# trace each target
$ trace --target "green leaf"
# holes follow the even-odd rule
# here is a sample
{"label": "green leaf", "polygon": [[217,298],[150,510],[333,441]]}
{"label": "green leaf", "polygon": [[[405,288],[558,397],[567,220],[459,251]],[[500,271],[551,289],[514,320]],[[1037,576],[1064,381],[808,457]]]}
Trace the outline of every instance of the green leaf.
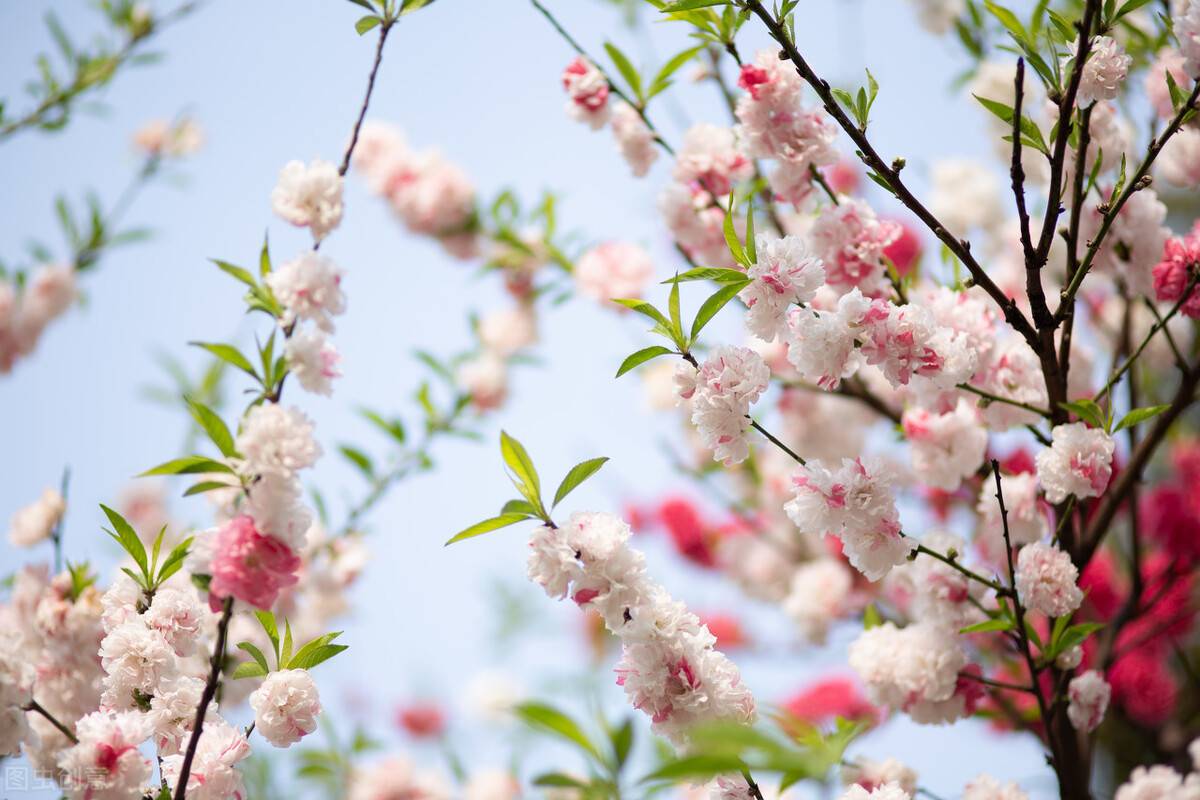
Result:
{"label": "green leaf", "polygon": [[[1023,135],[1022,144],[1028,144],[1044,154],[1049,154],[1049,149],[1037,124],[1023,114],[1020,121],[1020,129]],[[973,95],[977,101],[993,114],[1010,125],[1013,121],[1015,109],[1003,103],[984,98],[977,95]],[[1011,142],[1011,135],[1005,139]]]}
{"label": "green leaf", "polygon": [[188,344],[204,349],[221,360],[245,372],[258,381],[259,377],[254,368],[246,357],[235,347],[228,344],[199,342],[195,341]]}
{"label": "green leaf", "polygon": [[574,720],[564,713],[548,705],[534,702],[518,704],[514,709],[515,715],[531,727],[557,736],[578,746],[586,753],[600,763],[604,762],[603,756]]}
{"label": "green leaf", "polygon": [[365,477],[369,480],[373,479],[375,474],[373,463],[369,456],[361,450],[352,446],[343,444],[338,446],[339,452],[349,461],[362,472]]}
{"label": "green leaf", "polygon": [[739,773],[745,763],[737,755],[721,754],[706,754],[681,757],[664,765],[644,777],[641,782],[663,781],[678,782],[706,779],[722,773]]}
{"label": "green leaf", "polygon": [[285,631],[280,653],[280,664],[287,665],[291,663],[293,648],[293,638],[289,620],[285,616]]}
{"label": "green leaf", "polygon": [[636,299],[614,299],[611,301],[619,304],[653,320],[661,330],[664,335],[670,335],[671,325],[668,319],[656,308],[651,304],[645,301]]}
{"label": "green leaf", "polygon": [[681,336],[682,332],[682,325],[680,311],[680,290],[678,282],[672,284],[669,294],[668,310],[670,318],[672,335],[677,338]]}
{"label": "green leaf", "polygon": [[610,737],[613,749],[613,753],[618,772],[625,763],[633,746],[634,734],[632,719],[627,718],[620,727],[611,733]]}
{"label": "green leaf", "polygon": [[741,282],[746,280],[746,273],[740,270],[725,268],[707,268],[702,267],[692,269],[676,275],[672,278],[662,281],[663,284],[703,280],[710,280],[720,283]]}
{"label": "green leaf", "polygon": [[255,611],[254,614],[262,626],[272,644],[276,658],[276,664],[282,663],[280,657],[280,644],[277,624],[274,615],[269,611]]}
{"label": "green leaf", "polygon": [[223,456],[232,457],[237,455],[233,436],[227,426],[213,410],[201,403],[185,396],[186,402],[194,418]]}
{"label": "green leaf", "polygon": [[341,630],[322,635],[306,643],[287,663],[285,669],[309,669],[347,649],[346,645],[335,645],[331,643],[342,634]]}
{"label": "green leaf", "polygon": [[615,45],[610,42],[605,42],[604,48],[622,76],[631,89],[639,102],[643,100],[643,94],[641,78],[638,72],[625,54]]}
{"label": "green leaf", "polygon": [[365,34],[382,23],[382,21],[379,16],[369,15],[360,18],[355,25],[355,29],[360,36]]}
{"label": "green leaf", "polygon": [[255,661],[240,662],[234,670],[230,677],[234,680],[257,677],[263,677],[267,675],[269,671],[264,670],[262,666]]}
{"label": "green leaf", "polygon": [[406,438],[404,426],[399,419],[388,420],[384,418],[379,414],[369,409],[360,409],[362,416],[374,424],[378,428],[386,433],[398,443],[403,444]]}
{"label": "green leaf", "polygon": [[505,503],[501,510],[501,514],[523,514],[529,517],[537,517],[537,511],[530,503],[524,500],[513,499]]}
{"label": "green leaf", "polygon": [[515,513],[505,513],[496,517],[485,520],[462,530],[446,542],[446,545],[494,531],[528,519],[525,514]]}
{"label": "green leaf", "polygon": [[659,345],[654,345],[635,352],[624,359],[617,372],[615,377],[619,378],[631,370],[652,359],[662,355],[672,354],[674,351],[666,347]]}
{"label": "green leaf", "polygon": [[1113,19],[1114,22],[1134,11],[1151,2],[1153,0],[1127,0],[1120,8]]}
{"label": "green leaf", "polygon": [[567,788],[586,789],[591,785],[585,782],[564,773],[551,772],[549,773],[543,773],[533,778],[532,785],[539,787],[550,787]]}
{"label": "green leaf", "polygon": [[1080,400],[1060,403],[1060,407],[1070,412],[1080,419],[1085,421],[1094,427],[1107,430],[1107,422],[1105,413],[1101,407],[1092,400],[1084,398]]}
{"label": "green leaf", "polygon": [[1117,433],[1124,429],[1138,425],[1162,413],[1170,408],[1169,404],[1134,409],[1124,416],[1116,426],[1113,433]]}
{"label": "green leaf", "polygon": [[531,504],[540,511],[542,507],[540,495],[540,480],[531,458],[521,443],[502,430],[500,438],[501,455],[510,472],[510,478],[516,487]]}
{"label": "green leaf", "polygon": [[185,497],[204,493],[215,490],[230,488],[230,484],[217,481],[203,481],[195,484],[190,487],[181,495]]}
{"label": "green leaf", "polygon": [[999,617],[997,618],[988,620],[961,628],[959,632],[962,634],[999,631],[1008,631],[1013,629],[1014,625],[1010,617]]}
{"label": "green leaf", "polygon": [[719,289],[702,304],[692,324],[690,335],[690,342],[694,343],[697,339],[699,333],[715,315],[749,283],[750,279],[746,279],[739,283],[731,283]]}
{"label": "green leaf", "polygon": [[682,51],[668,60],[655,76],[650,85],[647,95],[647,99],[651,98],[660,93],[670,86],[672,76],[682,67],[695,57],[697,53],[703,50],[705,46],[699,45]]}
{"label": "green leaf", "polygon": [[745,251],[735,229],[733,209],[733,196],[731,193],[729,206],[726,212],[723,224],[723,232],[726,243],[734,257],[735,261],[746,266],[752,266],[748,263]]}
{"label": "green leaf", "polygon": [[188,537],[173,548],[154,577],[154,585],[159,586],[181,569],[189,553],[194,537]]}
{"label": "green leaf", "polygon": [[718,6],[724,6],[729,4],[730,0],[676,0],[668,3],[659,10],[663,13],[672,13],[682,11],[687,11]]}
{"label": "green leaf", "polygon": [[594,474],[610,459],[606,457],[598,457],[581,462],[573,467],[563,479],[556,491],[552,507],[556,506],[563,499],[575,488]]}
{"label": "green leaf", "polygon": [[100,506],[115,531],[109,531],[109,535],[128,553],[141,570],[144,577],[145,585],[149,586],[150,578],[149,569],[145,547],[133,527],[116,511],[105,505],[101,504]]}
{"label": "green leaf", "polygon": [[748,265],[753,265],[757,263],[757,255],[754,228],[753,205],[753,198],[747,203],[746,224],[745,250]]}
{"label": "green leaf", "polygon": [[225,464],[203,456],[189,456],[169,461],[152,468],[136,476],[142,477],[158,475],[221,473],[233,474],[233,469]]}
{"label": "green leaf", "polygon": [[869,603],[864,610],[863,617],[863,623],[864,629],[870,629],[882,625],[883,619],[874,603]]}
{"label": "green leaf", "polygon": [[1023,26],[1017,16],[1010,10],[990,0],[984,0],[984,4],[988,11],[1000,21],[1018,43],[1024,44],[1027,40],[1027,35]]}
{"label": "green leaf", "polygon": [[262,669],[265,673],[270,671],[269,663],[260,649],[248,640],[237,644],[237,648],[247,652]]}
{"label": "green leaf", "polygon": [[258,285],[253,275],[245,269],[224,261],[213,259],[213,263],[220,269],[251,288],[256,288]]}

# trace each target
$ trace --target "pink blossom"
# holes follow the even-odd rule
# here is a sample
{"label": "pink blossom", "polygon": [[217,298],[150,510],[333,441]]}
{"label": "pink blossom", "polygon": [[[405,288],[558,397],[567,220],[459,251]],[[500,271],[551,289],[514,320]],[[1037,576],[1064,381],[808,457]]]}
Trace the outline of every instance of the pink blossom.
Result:
{"label": "pink blossom", "polygon": [[607,78],[592,63],[582,56],[577,56],[562,72],[562,84],[569,97],[567,112],[575,120],[589,124],[594,129],[599,129],[608,121],[610,109],[607,103],[610,90]]}
{"label": "pink blossom", "polygon": [[811,234],[814,252],[824,262],[828,284],[841,292],[857,287],[865,294],[871,295],[881,290],[885,283],[884,250],[901,237],[902,229],[897,223],[878,219],[873,209],[862,200],[848,199],[838,205],[824,209],[813,225]]}
{"label": "pink blossom", "polygon": [[287,545],[275,538],[261,535],[250,516],[240,515],[225,523],[217,532],[211,565],[212,575],[210,590],[214,598],[234,597],[258,608],[269,609],[274,603],[280,591],[297,583],[300,558]]}

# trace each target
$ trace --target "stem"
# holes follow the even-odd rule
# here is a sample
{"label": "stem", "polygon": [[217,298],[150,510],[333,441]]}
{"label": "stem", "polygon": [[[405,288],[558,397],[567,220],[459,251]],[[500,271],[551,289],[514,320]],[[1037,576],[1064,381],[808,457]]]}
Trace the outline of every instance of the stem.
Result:
{"label": "stem", "polygon": [[231,596],[224,598],[222,615],[218,625],[217,638],[210,664],[210,671],[198,706],[193,728],[183,760],[174,794],[174,800],[184,800],[191,768],[202,731],[207,710],[216,693],[224,660],[228,629],[232,615],[234,598]]}
{"label": "stem", "polygon": [[1070,313],[1075,297],[1116,217],[1133,193],[1147,185],[1144,180],[1154,162],[1169,139],[1179,131],[1186,117],[1196,105],[1200,94],[1200,81],[1197,81],[1188,97],[1161,135],[1152,141],[1145,157],[1118,197],[1109,204],[1108,210],[1104,213],[1099,230],[1091,242],[1080,266],[1073,276],[1054,315],[1056,323],[1061,321]]}
{"label": "stem", "polygon": [[21,707],[23,711],[37,713],[41,715],[74,744],[78,744],[79,740],[75,734],[64,724],[34,699],[30,698],[30,702]]}
{"label": "stem", "polygon": [[802,465],[806,464],[805,459],[796,453],[790,448],[776,437],[760,425],[758,422],[747,416],[751,421],[751,426],[793,459]]}
{"label": "stem", "polygon": [[847,115],[836,100],[828,83],[815,73],[791,40],[786,30],[766,9],[760,0],[743,0],[743,6],[761,19],[774,39],[802,77],[821,99],[823,106],[855,144],[861,160],[891,187],[898,200],[917,216],[929,229],[967,268],[976,284],[982,287],[1001,308],[1007,321],[1039,353],[1042,345],[1034,328],[1017,306],[989,276],[972,254],[968,241],[958,239],[948,231],[944,224],[917,199],[901,179],[899,173],[904,164],[898,160],[891,166],[880,156],[866,136]]}
{"label": "stem", "polygon": [[742,774],[747,784],[750,793],[754,800],[764,800],[763,795],[748,768],[742,768]]}
{"label": "stem", "polygon": [[352,155],[357,143],[363,122],[367,112],[381,62],[384,48],[388,35],[396,19],[385,17],[380,25],[380,32],[375,51],[373,64],[368,77],[368,81],[360,110],[353,128],[351,138],[338,171],[340,176],[345,176],[349,168]]}
{"label": "stem", "polygon": [[995,688],[1034,694],[1035,690],[1030,686],[1010,683],[992,679],[966,672],[960,672],[959,676],[968,680],[974,681]]}
{"label": "stem", "polygon": [[971,393],[986,399],[992,402],[997,402],[1017,407],[1038,415],[1044,418],[1050,418],[1051,414],[1048,410],[1044,409],[1019,401],[994,394],[966,383],[957,384],[957,388]]}
{"label": "stem", "polygon": [[633,101],[608,75],[598,64],[565,29],[545,6],[538,0],[530,0],[531,4],[540,12],[571,47],[578,54],[586,59],[598,70],[603,74],[609,86],[610,91],[630,105],[638,114],[654,136],[654,141],[670,155],[674,155],[675,151],[664,139],[648,117],[641,103]]}
{"label": "stem", "polygon": [[1015,592],[995,581],[986,578],[959,563],[956,559],[931,549],[921,544],[917,544],[916,553],[929,556],[948,565],[967,577],[981,584],[994,591],[998,596],[1014,596]]}

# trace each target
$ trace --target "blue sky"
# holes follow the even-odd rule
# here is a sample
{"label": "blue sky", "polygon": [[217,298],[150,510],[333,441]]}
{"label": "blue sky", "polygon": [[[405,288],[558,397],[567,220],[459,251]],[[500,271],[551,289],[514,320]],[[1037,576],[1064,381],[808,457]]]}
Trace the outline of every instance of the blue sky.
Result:
{"label": "blue sky", "polygon": [[[94,189],[110,202],[137,165],[128,137],[144,120],[189,112],[206,129],[206,148],[182,167],[185,181],[149,188],[130,212],[129,223],[154,228],[152,241],[114,252],[84,282],[88,302],[51,327],[37,353],[0,381],[0,449],[10,466],[0,487],[0,518],[31,500],[69,464],[73,473],[67,544],[70,557],[110,565],[113,553],[101,533],[98,503],[112,501],[133,474],[177,454],[185,429],[185,412],[147,402],[142,388],[163,381],[154,356],[163,351],[198,365],[187,340],[249,339],[236,286],[205,260],[252,261],[267,229],[277,259],[303,249],[306,236],[271,217],[268,197],[280,166],[290,158],[337,160],[359,103],[374,44],[352,31],[359,11],[342,0],[239,3],[215,0],[155,41],[163,62],[124,73],[103,94],[103,113],[80,113],[63,134],[25,133],[0,146],[0,254],[10,262],[32,237],[61,247],[51,210],[55,193]],[[446,550],[440,545],[454,530],[491,514],[508,495],[494,440],[501,425],[524,441],[544,473],[561,473],[582,458],[607,454],[613,463],[572,497],[574,508],[620,509],[626,499],[682,486],[661,454],[660,441],[674,430],[674,419],[646,414],[637,381],[610,379],[623,356],[644,344],[638,327],[577,299],[542,319],[541,365],[517,373],[511,404],[487,424],[487,443],[445,442],[436,450],[437,470],[395,489],[370,520],[374,558],[356,591],[357,608],[343,638],[352,650],[321,670],[322,691],[334,707],[353,687],[381,708],[408,696],[456,697],[472,674],[494,661],[534,689],[587,668],[572,608],[556,607],[524,583],[524,532],[515,528]],[[617,238],[639,241],[655,252],[662,276],[677,268],[653,204],[670,167],[660,162],[644,182],[630,178],[608,135],[567,120],[557,75],[572,53],[524,0],[441,0],[401,22],[388,46],[370,118],[400,124],[417,147],[437,146],[472,175],[485,199],[510,186],[530,202],[547,187],[561,194],[560,224],[588,243]],[[413,419],[412,393],[422,376],[411,350],[450,352],[467,343],[466,314],[505,303],[497,285],[410,234],[352,177],[348,182],[345,222],[321,250],[345,267],[349,309],[336,332],[345,374],[333,399],[292,396],[316,421],[327,452],[343,440],[384,447],[353,411],[362,404]],[[930,158],[984,154],[982,115],[947,92],[963,62],[952,42],[938,42],[915,28],[908,5],[898,0],[825,0],[803,4],[796,34],[814,65],[834,82],[859,82],[864,58],[882,86],[872,131],[882,153],[906,156],[918,188]],[[981,724],[924,730],[898,720],[860,744],[862,753],[906,759],[922,772],[922,783],[948,798],[979,770],[1020,779],[1047,773],[1031,743],[998,742]],[[50,46],[40,15],[52,7],[72,31],[95,28],[87,2],[0,4],[0,92],[15,113],[35,56]],[[773,652],[740,658],[750,685],[768,702],[843,662],[846,637],[811,655],[788,647],[787,621],[777,612],[754,608],[751,623]],[[630,31],[609,5],[591,0],[560,0],[547,4],[594,54],[609,37],[642,63],[660,63],[688,43],[679,30],[654,23]],[[650,542],[651,563],[673,593],[704,610],[740,603],[736,592],[673,562]],[[684,86],[652,114],[671,139],[679,140],[686,120],[726,121],[711,88]],[[501,652],[492,646],[499,582],[512,587],[536,611],[536,634]],[[465,734],[483,764],[507,764],[510,746],[499,730],[479,729]],[[335,502],[356,485],[349,471],[329,456],[313,478]],[[623,698],[604,667],[597,680],[604,705],[619,711]],[[178,519],[206,524],[203,500],[176,501]],[[0,571],[8,573],[25,557],[0,543]],[[765,40],[750,24],[743,52]],[[369,720],[380,734],[389,730],[385,715]]]}

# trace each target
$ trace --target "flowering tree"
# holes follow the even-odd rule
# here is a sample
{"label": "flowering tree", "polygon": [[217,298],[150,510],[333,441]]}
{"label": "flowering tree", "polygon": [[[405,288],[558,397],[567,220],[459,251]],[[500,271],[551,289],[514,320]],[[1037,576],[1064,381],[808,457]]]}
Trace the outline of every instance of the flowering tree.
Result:
{"label": "flowering tree", "polygon": [[[228,415],[207,391],[185,397],[198,441],[144,474],[187,481],[183,492],[212,500],[213,528],[183,532],[137,502],[101,508],[125,561],[107,587],[62,547],[67,481],[13,515],[9,539],[18,547],[53,542],[54,568],[22,568],[0,613],[0,753],[25,756],[73,798],[244,798],[269,789],[246,781],[255,740],[285,749],[315,732],[323,708],[311,669],[348,649],[329,628],[347,609],[346,590],[364,566],[363,522],[394,484],[433,465],[433,445],[445,435],[471,436],[510,399],[508,375],[536,346],[539,310],[578,294],[611,308],[617,325],[648,321],[650,338],[614,370],[643,377],[653,401],[682,411],[687,448],[679,472],[714,500],[705,508],[674,498],[634,505],[627,520],[607,511],[557,511],[608,459],[596,456],[567,469],[552,494],[525,446],[502,431],[500,456],[518,496],[448,539],[449,545],[529,522],[528,578],[554,599],[570,598],[619,649],[614,680],[660,741],[652,764],[635,753],[636,723],[579,723],[554,695],[505,706],[507,714],[577,750],[587,772],[550,764],[530,781],[555,796],[614,798],[701,783],[718,800],[753,800],[840,778],[844,800],[908,800],[923,791],[916,764],[846,754],[857,738],[893,714],[933,726],[984,716],[1009,735],[1037,740],[1063,800],[1200,798],[1195,566],[1200,558],[1200,508],[1188,490],[1200,476],[1192,429],[1200,370],[1192,321],[1200,316],[1200,228],[1190,218],[1168,227],[1171,196],[1156,186],[1200,187],[1200,1],[1072,0],[1013,10],[989,0],[917,0],[922,25],[957,37],[971,63],[969,90],[988,116],[1008,187],[985,165],[955,160],[935,164],[927,199],[909,185],[905,158],[884,153],[871,128],[873,106],[886,87],[867,68],[863,86],[834,87],[807,57],[797,0],[649,0],[639,12],[684,28],[695,43],[644,74],[613,41],[603,63],[538,0],[531,3],[569,48],[561,78],[569,117],[597,131],[609,128],[633,177],[648,177],[660,157],[672,163],[657,204],[679,262],[656,288],[650,255],[626,241],[583,246],[559,230],[553,194],[530,209],[509,190],[482,204],[468,174],[437,151],[414,149],[396,127],[366,119],[389,36],[423,0],[350,0],[366,12],[354,27],[376,42],[364,97],[338,161],[287,162],[269,201],[278,218],[311,232],[313,247],[279,264],[265,241],[254,267],[214,261],[244,292],[244,310],[263,325],[252,344],[193,342],[244,383],[246,403]],[[433,377],[417,387],[419,438],[395,414],[363,412],[389,443],[386,466],[358,444],[337,447],[365,483],[336,519],[317,489],[310,510],[301,477],[324,454],[308,415],[289,404],[294,391],[331,395],[340,360],[331,336],[347,305],[340,266],[322,248],[343,221],[343,180],[353,172],[410,231],[501,278],[512,306],[471,320],[472,346],[460,354],[418,356]],[[766,715],[726,649],[740,643],[736,618],[693,614],[650,570],[631,533],[665,529],[681,556],[781,609],[804,642],[822,644],[834,627],[858,627],[847,661],[858,682],[827,681]],[[456,790],[400,756],[363,767],[368,741],[302,752],[300,774],[352,798],[444,798]],[[73,279],[37,276],[0,306],[0,363],[6,368],[74,297]],[[728,120],[696,123],[675,143],[653,121],[675,81],[695,66],[728,106]],[[180,121],[143,130],[144,177],[193,146],[195,131]],[[468,771],[455,755],[449,761],[466,797],[509,799],[523,791],[513,774]],[[981,774],[960,791],[967,800],[1015,800],[1026,790]],[[441,735],[438,709],[408,707],[399,722],[416,737]],[[112,238],[96,225],[76,243],[72,277]],[[746,327],[737,343],[714,333],[732,318]],[[753,30],[771,43],[752,57],[741,48]],[[1154,116],[1146,137],[1127,121],[1137,112]],[[50,87],[44,102],[65,107],[73,93]],[[228,721],[244,701],[254,718],[245,728]],[[879,212],[868,189],[901,210],[896,217]]]}

